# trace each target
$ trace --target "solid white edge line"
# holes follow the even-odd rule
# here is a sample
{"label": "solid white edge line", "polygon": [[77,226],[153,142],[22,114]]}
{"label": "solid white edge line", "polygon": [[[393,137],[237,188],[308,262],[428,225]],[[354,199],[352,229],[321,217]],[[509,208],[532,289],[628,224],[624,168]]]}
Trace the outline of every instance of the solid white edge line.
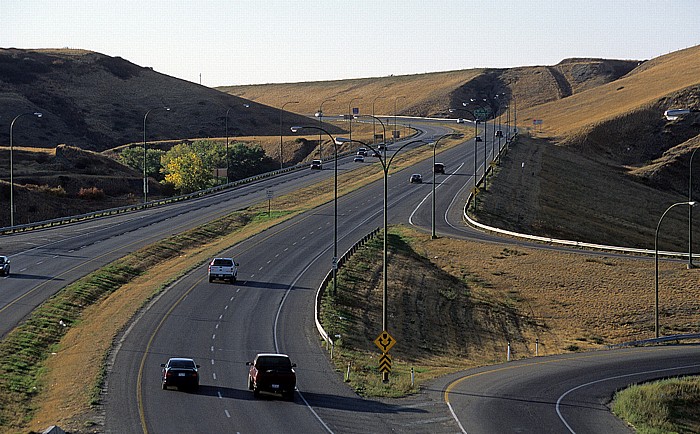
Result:
{"label": "solid white edge line", "polygon": [[449,402],[447,402],[447,405],[453,418],[457,423],[460,429],[463,434],[467,434],[467,432],[461,423]]}
{"label": "solid white edge line", "polygon": [[691,368],[696,368],[700,366],[700,364],[683,366],[653,370],[631,373],[595,380],[572,388],[563,393],[557,400],[556,405],[556,412],[560,419],[571,433],[575,434],[575,432],[571,426],[567,423],[560,410],[561,403],[567,395],[577,390],[588,386],[606,381],[623,378],[640,375],[665,372]]}

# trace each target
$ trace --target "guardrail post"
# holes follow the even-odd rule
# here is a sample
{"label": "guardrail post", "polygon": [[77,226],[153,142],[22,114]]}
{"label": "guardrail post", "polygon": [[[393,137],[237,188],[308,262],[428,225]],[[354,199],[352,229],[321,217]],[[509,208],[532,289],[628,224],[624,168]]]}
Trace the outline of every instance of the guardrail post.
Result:
{"label": "guardrail post", "polygon": [[539,339],[537,338],[536,341],[535,354],[536,358],[538,355]]}
{"label": "guardrail post", "polygon": [[511,358],[511,347],[510,342],[508,342],[507,347],[507,361],[510,362]]}

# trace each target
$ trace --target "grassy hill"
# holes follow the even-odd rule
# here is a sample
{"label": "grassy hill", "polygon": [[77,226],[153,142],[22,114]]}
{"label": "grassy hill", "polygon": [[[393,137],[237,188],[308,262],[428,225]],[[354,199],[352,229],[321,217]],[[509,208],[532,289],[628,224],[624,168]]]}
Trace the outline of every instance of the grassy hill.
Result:
{"label": "grassy hill", "polygon": [[[203,137],[223,137],[225,133],[225,115],[229,108],[228,128],[230,136],[279,134],[279,110],[220,92],[213,89],[158,73],[151,68],[136,65],[121,58],[83,50],[34,50],[0,49],[0,126],[0,144],[9,143],[9,122],[17,115],[24,112],[41,112],[44,116],[40,120],[23,118],[15,125],[13,139],[17,146],[51,148],[61,143],[99,152],[120,145],[143,140],[144,115],[151,109],[166,106],[171,108],[170,112],[159,111],[151,113],[147,120],[147,140],[177,139]],[[301,122],[301,117],[289,113],[284,116],[290,121]]]}
{"label": "grassy hill", "polygon": [[614,80],[626,74],[638,65],[638,61],[629,61],[594,59],[568,59],[555,66],[542,66],[505,69],[474,69],[422,74],[333,81],[218,87],[223,92],[272,106],[280,106],[287,101],[300,101],[287,107],[298,113],[316,113],[323,101],[331,99],[323,104],[324,112],[330,114],[348,113],[348,104],[360,108],[360,113],[371,114],[391,114],[425,116],[468,117],[463,114],[449,114],[448,107],[462,107],[462,102],[475,98],[491,98],[497,94],[505,94],[505,102],[515,97],[523,108],[559,99]]}

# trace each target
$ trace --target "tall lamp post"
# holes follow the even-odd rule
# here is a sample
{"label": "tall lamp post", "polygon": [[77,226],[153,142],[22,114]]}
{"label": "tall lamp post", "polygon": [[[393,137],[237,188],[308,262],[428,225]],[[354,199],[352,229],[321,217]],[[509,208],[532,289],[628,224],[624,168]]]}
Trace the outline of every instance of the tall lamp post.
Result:
{"label": "tall lamp post", "polygon": [[[477,175],[477,141],[478,143],[480,138],[478,135],[478,128],[479,120],[475,113],[468,109],[464,108],[449,108],[449,112],[464,111],[468,113],[473,117],[474,121],[474,128],[475,132],[474,141],[474,173],[473,177],[474,181],[474,189],[476,189]],[[461,104],[466,107],[467,103],[465,102]],[[484,133],[485,136],[485,130]]]}
{"label": "tall lamp post", "polygon": [[431,224],[431,239],[436,239],[435,217],[436,201],[435,195],[436,193],[436,172],[435,174],[436,147],[441,139],[455,136],[451,133],[449,134],[445,134],[438,138],[433,144],[433,164],[432,197],[432,201]]}
{"label": "tall lamp post", "polygon": [[10,125],[10,155],[9,159],[10,165],[10,228],[14,227],[14,203],[13,192],[14,188],[13,175],[13,131],[14,123],[21,117],[25,115],[32,115],[40,118],[44,115],[39,112],[26,112],[18,115],[13,119]]}
{"label": "tall lamp post", "polygon": [[[376,122],[374,121],[379,120],[379,119],[375,117],[375,104],[378,99],[382,98],[386,98],[386,96],[378,95],[373,99],[372,106],[373,129],[373,139],[372,141],[373,145],[376,145]],[[384,135],[382,139],[384,143],[386,140],[386,136],[385,138],[386,133],[384,128]],[[382,125],[383,127],[383,122]]]}
{"label": "tall lamp post", "polygon": [[280,166],[280,170],[283,169],[283,143],[282,116],[284,109],[285,106],[289,104],[297,104],[300,102],[298,101],[288,101],[283,104],[280,109],[280,118],[279,127],[280,135],[279,154]]}
{"label": "tall lamp post", "polygon": [[353,115],[351,107],[353,101],[358,100],[363,98],[361,97],[354,97],[349,101],[348,106],[349,126],[349,135],[351,142],[352,140],[352,123]]}
{"label": "tall lamp post", "polygon": [[150,112],[154,110],[161,109],[168,111],[170,111],[170,108],[163,106],[150,109],[144,114],[143,129],[143,182],[144,204],[147,203],[148,188],[147,175],[147,145],[146,124],[147,118]]}
{"label": "tall lamp post", "polygon": [[394,112],[394,129],[393,133],[392,142],[393,144],[396,140],[397,130],[397,101],[401,98],[406,98],[406,97],[402,95],[395,97]]}
{"label": "tall lamp post", "polygon": [[321,102],[317,115],[319,119],[319,124],[318,128],[319,132],[319,159],[323,159],[322,150],[322,130],[323,132],[322,123],[323,112],[322,108],[324,103],[334,101],[336,100],[334,98],[330,98]]}
{"label": "tall lamp post", "polygon": [[[694,268],[694,265],[692,261],[692,224],[693,220],[692,205],[689,210],[688,245],[688,269]],[[674,120],[689,113],[700,111],[696,109],[669,109],[664,112],[664,114],[668,120]],[[695,148],[691,154],[689,165],[688,202],[692,201],[692,176],[693,160],[696,152],[699,148]]]}
{"label": "tall lamp post", "polygon": [[[383,240],[383,284],[382,311],[382,325],[383,331],[388,331],[387,318],[387,289],[388,285],[387,272],[387,244],[387,232],[388,220],[387,216],[388,200],[388,173],[391,163],[396,155],[404,148],[409,145],[416,143],[424,143],[424,140],[414,140],[406,143],[396,150],[390,159],[387,161],[385,152],[384,157],[379,157],[384,176],[383,224],[384,229]],[[379,154],[373,146],[358,140],[353,141],[367,147],[379,156]],[[336,139],[339,142],[349,142],[349,140],[340,137]],[[384,371],[384,381],[388,381],[388,373]]]}
{"label": "tall lamp post", "polygon": [[338,252],[337,248],[338,240],[338,209],[337,205],[338,179],[338,171],[337,167],[338,159],[338,146],[343,142],[339,138],[335,138],[325,129],[313,126],[291,126],[291,132],[296,133],[303,129],[314,129],[319,130],[320,133],[324,133],[328,135],[334,145],[334,229],[333,252],[333,259],[332,263],[333,275],[333,288],[332,290],[334,295],[336,294],[337,284],[337,272]]}
{"label": "tall lamp post", "polygon": [[697,202],[691,201],[675,203],[668,207],[661,217],[657,225],[655,236],[655,309],[655,337],[659,339],[659,271],[658,248],[658,239],[660,226],[663,219],[670,210],[676,206],[687,205],[691,208],[695,206]]}
{"label": "tall lamp post", "polygon": [[[229,173],[230,169],[229,144],[228,123],[228,117],[229,113],[232,108],[228,108],[226,112],[225,119],[225,128],[226,146],[225,150],[226,168],[226,177],[227,183],[230,183],[230,177]],[[251,106],[248,104],[243,104],[243,107],[248,108]]]}

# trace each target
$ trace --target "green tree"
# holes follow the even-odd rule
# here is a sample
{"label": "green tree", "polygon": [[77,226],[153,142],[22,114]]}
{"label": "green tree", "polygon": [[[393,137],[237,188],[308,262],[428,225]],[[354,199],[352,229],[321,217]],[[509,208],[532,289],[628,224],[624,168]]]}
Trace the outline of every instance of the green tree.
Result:
{"label": "green tree", "polygon": [[258,145],[250,146],[242,142],[238,142],[229,147],[229,163],[230,167],[229,176],[230,180],[237,180],[242,179],[262,173],[273,170],[277,167],[276,161],[265,154],[265,151]]}
{"label": "green tree", "polygon": [[[118,158],[121,163],[126,165],[139,172],[143,172],[143,146],[139,147],[132,147],[125,149],[120,153]],[[147,149],[146,156],[146,160],[147,164],[146,168],[147,176],[152,177],[160,181],[164,179],[161,172],[161,159],[165,152],[159,149]]]}
{"label": "green tree", "polygon": [[164,154],[161,161],[165,182],[172,184],[176,189],[182,193],[188,193],[206,188],[211,186],[212,178],[212,173],[211,168],[205,166],[203,158],[196,152],[190,144],[183,143],[175,146]]}

